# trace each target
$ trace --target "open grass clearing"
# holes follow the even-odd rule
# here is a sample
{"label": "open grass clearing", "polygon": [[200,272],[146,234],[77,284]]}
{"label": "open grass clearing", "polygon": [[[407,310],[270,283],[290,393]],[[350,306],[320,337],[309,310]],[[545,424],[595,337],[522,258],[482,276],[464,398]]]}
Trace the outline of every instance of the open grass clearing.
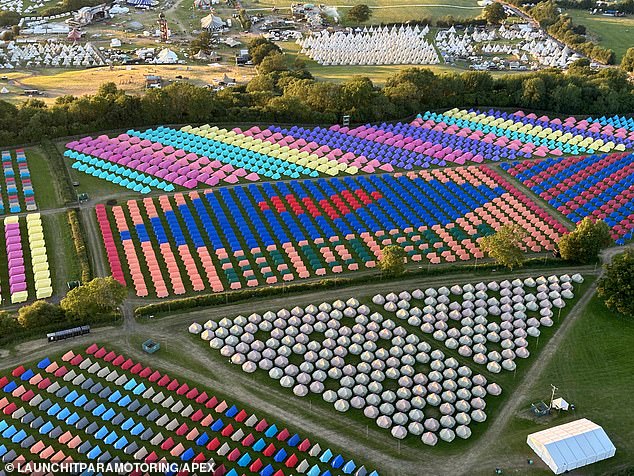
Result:
{"label": "open grass clearing", "polygon": [[60,176],[53,171],[53,166],[46,154],[40,147],[33,147],[25,150],[27,161],[31,175],[31,179],[35,195],[35,199],[39,209],[42,210],[62,207],[64,203],[61,193],[61,186],[58,180],[65,180],[64,175]]}
{"label": "open grass clearing", "polygon": [[145,75],[154,74],[161,76],[165,81],[177,81],[176,76],[188,77],[188,82],[198,86],[203,86],[221,78],[226,74],[234,78],[239,82],[245,82],[256,73],[253,68],[241,68],[231,65],[223,64],[219,66],[199,65],[150,65],[116,66],[112,70],[108,67],[91,68],[82,70],[70,69],[42,69],[35,71],[24,71],[8,73],[7,87],[10,91],[1,98],[17,105],[28,99],[23,93],[23,89],[37,89],[43,92],[45,96],[36,96],[48,104],[53,104],[57,97],[65,95],[79,96],[96,93],[100,85],[107,82],[113,82],[121,89],[134,94],[142,94],[145,89]]}
{"label": "open grass clearing", "polygon": [[[631,344],[634,339],[634,321],[607,309],[599,298],[595,296],[575,323],[567,337],[529,394],[516,396],[524,401],[522,409],[527,410],[532,402],[543,400],[548,403],[552,384],[559,388],[558,394],[574,405],[576,410],[567,414],[563,412],[551,419],[541,422],[530,419],[523,413],[513,418],[487,456],[498,463],[504,470],[504,461],[524,462],[529,458],[539,460],[526,443],[526,435],[580,418],[587,418],[602,426],[617,448],[615,457],[584,468],[583,474],[608,474],[620,469],[632,471],[632,456],[634,452],[634,415],[628,408],[634,381],[634,375],[631,370],[634,363],[634,358],[631,351]],[[513,468],[513,474],[540,474],[536,468],[522,465]],[[543,469],[542,474],[552,474]]]}
{"label": "open grass clearing", "polygon": [[618,17],[604,16],[599,14],[593,15],[586,11],[572,9],[564,11],[572,18],[574,23],[586,26],[588,34],[593,41],[597,41],[599,45],[614,50],[616,57],[616,63],[619,64],[623,56],[628,48],[634,46],[634,16],[622,17]]}
{"label": "open grass clearing", "polygon": [[[370,24],[397,22],[427,18],[437,18],[450,15],[459,18],[468,18],[478,16],[483,8],[474,0],[399,0],[395,1],[389,0],[368,0],[361,3],[367,4],[372,10],[372,17],[365,23]],[[284,11],[288,9],[293,2],[288,0],[250,0],[242,3],[247,10],[254,10],[254,13],[264,13],[274,7]],[[327,6],[335,6],[340,16],[344,16],[351,7],[359,3],[348,0],[335,0],[327,2]]]}

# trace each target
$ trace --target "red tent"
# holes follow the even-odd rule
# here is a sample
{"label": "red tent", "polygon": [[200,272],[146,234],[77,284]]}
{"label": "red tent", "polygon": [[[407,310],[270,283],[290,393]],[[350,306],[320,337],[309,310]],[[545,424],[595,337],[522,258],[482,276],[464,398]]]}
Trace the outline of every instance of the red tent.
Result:
{"label": "red tent", "polygon": [[86,350],[86,353],[92,355],[100,348],[97,346],[98,345],[93,343],[93,344],[89,346]]}
{"label": "red tent", "polygon": [[264,449],[263,454],[268,457],[272,456],[275,452],[276,450],[275,446],[271,443]]}

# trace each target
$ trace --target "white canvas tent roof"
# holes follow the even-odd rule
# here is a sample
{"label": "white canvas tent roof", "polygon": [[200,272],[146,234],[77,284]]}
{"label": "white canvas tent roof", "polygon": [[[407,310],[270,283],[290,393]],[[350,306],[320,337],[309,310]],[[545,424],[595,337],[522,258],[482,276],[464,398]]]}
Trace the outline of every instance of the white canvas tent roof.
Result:
{"label": "white canvas tent roof", "polygon": [[553,408],[566,411],[569,409],[569,403],[564,399],[560,397],[555,399],[554,399],[552,403]]}
{"label": "white canvas tent roof", "polygon": [[555,474],[560,474],[614,456],[616,449],[602,427],[586,419],[581,419],[569,423],[528,435],[527,443]]}

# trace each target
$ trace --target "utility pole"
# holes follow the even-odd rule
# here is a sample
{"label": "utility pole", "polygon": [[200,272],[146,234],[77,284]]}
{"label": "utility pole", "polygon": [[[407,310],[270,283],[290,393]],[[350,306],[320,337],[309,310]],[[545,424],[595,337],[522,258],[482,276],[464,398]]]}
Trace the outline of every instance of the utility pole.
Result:
{"label": "utility pole", "polygon": [[550,402],[549,407],[549,409],[552,409],[553,401],[555,397],[555,394],[559,388],[552,384],[551,385],[551,389],[552,389]]}

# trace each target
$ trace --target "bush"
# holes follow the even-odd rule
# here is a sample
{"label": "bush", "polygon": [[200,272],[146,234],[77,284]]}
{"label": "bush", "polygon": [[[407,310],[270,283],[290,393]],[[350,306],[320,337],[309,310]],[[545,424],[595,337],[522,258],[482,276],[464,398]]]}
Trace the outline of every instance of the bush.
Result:
{"label": "bush", "polygon": [[348,11],[346,16],[350,21],[360,23],[364,22],[370,19],[372,13],[368,5],[360,4],[353,7]]}
{"label": "bush", "polygon": [[61,323],[65,321],[65,313],[58,305],[52,304],[42,300],[39,300],[29,305],[22,306],[19,310],[17,320],[20,325],[26,329],[33,329]]}
{"label": "bush", "polygon": [[81,282],[86,283],[90,281],[92,276],[91,266],[85,241],[85,237],[80,223],[78,211],[76,210],[68,210],[67,215],[67,221],[71,230],[71,234],[75,249],[79,260],[81,271]]}

